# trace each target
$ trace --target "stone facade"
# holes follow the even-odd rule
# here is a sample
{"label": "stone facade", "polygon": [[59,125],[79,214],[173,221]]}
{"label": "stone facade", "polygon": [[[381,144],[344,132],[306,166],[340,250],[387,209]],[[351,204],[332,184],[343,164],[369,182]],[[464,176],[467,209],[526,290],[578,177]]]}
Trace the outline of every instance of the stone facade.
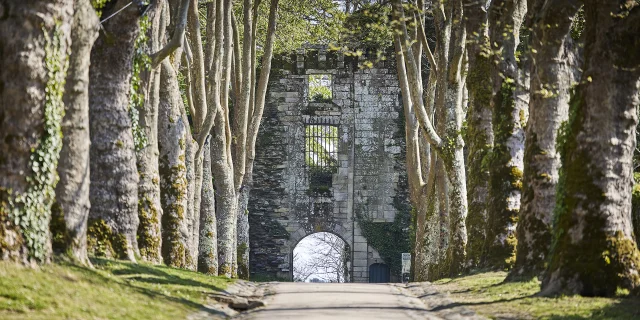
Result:
{"label": "stone facade", "polygon": [[[250,238],[250,264],[251,274],[283,279],[292,279],[292,252],[299,241],[308,235],[317,232],[329,232],[340,236],[350,247],[350,280],[357,282],[368,282],[370,264],[385,262],[364,236],[357,217],[366,217],[369,222],[392,223],[399,211],[409,207],[404,154],[405,145],[401,98],[396,76],[395,59],[391,57],[369,69],[359,69],[357,58],[350,57],[318,47],[308,47],[290,55],[274,57],[263,120],[258,139],[254,172],[254,184],[251,190],[249,206]],[[328,188],[315,188],[310,183],[309,167],[305,161],[305,129],[308,124],[336,125],[338,134],[337,162],[331,173]],[[310,74],[331,74],[332,100],[324,103],[308,101],[309,79]],[[392,280],[399,280],[396,274],[392,274]]]}

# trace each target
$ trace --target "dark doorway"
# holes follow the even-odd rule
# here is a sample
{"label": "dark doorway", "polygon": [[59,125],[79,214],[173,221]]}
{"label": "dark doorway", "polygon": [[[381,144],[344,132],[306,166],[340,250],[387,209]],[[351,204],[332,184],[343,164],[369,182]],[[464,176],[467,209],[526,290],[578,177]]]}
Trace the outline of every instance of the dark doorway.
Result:
{"label": "dark doorway", "polygon": [[390,282],[390,272],[389,268],[386,264],[378,263],[373,263],[369,268],[369,283],[386,283]]}

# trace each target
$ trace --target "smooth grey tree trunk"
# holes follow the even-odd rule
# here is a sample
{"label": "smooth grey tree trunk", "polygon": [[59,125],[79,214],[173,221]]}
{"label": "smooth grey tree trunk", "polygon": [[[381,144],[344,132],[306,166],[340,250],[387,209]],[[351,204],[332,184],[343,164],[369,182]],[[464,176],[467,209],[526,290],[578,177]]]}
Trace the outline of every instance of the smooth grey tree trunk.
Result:
{"label": "smooth grey tree trunk", "polygon": [[572,84],[577,81],[572,75],[577,68],[575,56],[578,49],[574,47],[573,42],[569,33],[573,20],[580,6],[580,0],[555,2],[546,1],[534,22],[531,43],[531,95],[529,107],[529,118],[526,130],[523,189],[523,194],[517,229],[517,252],[515,265],[509,276],[510,279],[529,280],[542,274],[544,270],[547,256],[552,241],[551,226],[556,200],[556,188],[561,160],[556,150],[557,132],[568,116],[570,92]]}
{"label": "smooth grey tree trunk", "polygon": [[[137,162],[140,179],[138,193],[139,198],[138,211],[140,222],[137,233],[139,250],[142,259],[152,263],[162,263],[161,246],[161,227],[162,209],[160,201],[160,189],[158,135],[158,114],[160,94],[161,67],[149,70],[145,70],[145,74],[142,87],[146,89],[144,106],[139,111],[139,125],[146,138],[146,145],[141,149],[137,151]],[[148,14],[151,24],[148,34],[148,48],[151,53],[157,52],[160,48],[160,42],[164,34],[165,23],[162,10],[165,2],[159,1]]]}
{"label": "smooth grey tree trunk", "polygon": [[[90,195],[91,205],[88,234],[90,248],[95,254],[123,258],[133,261],[138,253],[137,239],[138,217],[138,175],[131,120],[128,113],[134,48],[139,31],[140,12],[136,5],[130,5],[101,25],[103,29],[92,50],[91,58],[89,94],[90,106],[90,134],[91,138],[90,157],[90,170],[91,184]],[[129,1],[119,0],[111,3],[103,9],[103,15],[108,16],[128,5]]]}
{"label": "smooth grey tree trunk", "polygon": [[[193,179],[188,181],[190,190],[193,194],[193,199],[190,205],[190,210],[191,214],[190,219],[190,251],[192,259],[192,264],[188,268],[196,271],[199,257],[198,251],[199,249],[200,221],[200,217],[202,197],[203,171],[203,156],[197,159],[197,149],[198,147],[196,141],[192,139],[192,144],[191,146],[192,152],[190,156],[190,162],[193,166],[192,170],[193,172]],[[188,173],[188,178],[191,177]]]}
{"label": "smooth grey tree trunk", "polygon": [[[249,219],[248,204],[250,191],[252,182],[245,183],[239,193],[238,201],[237,224],[237,244],[236,248],[238,268],[238,278],[248,280],[249,278],[249,224],[248,217]],[[252,178],[245,176],[245,181]]]}
{"label": "smooth grey tree trunk", "polygon": [[89,156],[90,144],[89,121],[89,77],[90,55],[93,44],[98,36],[98,17],[88,1],[76,0],[74,4],[74,14],[71,32],[71,54],[69,58],[69,68],[66,79],[64,99],[65,113],[62,123],[63,144],[58,165],[58,174],[60,179],[56,187],[56,201],[52,207],[52,218],[51,225],[53,251],[59,253],[68,253],[81,264],[90,264],[87,254],[87,222],[90,210],[89,191],[90,180],[89,171]]}
{"label": "smooth grey tree trunk", "polygon": [[0,187],[0,259],[24,262],[46,262],[50,255],[50,236],[48,227],[51,215],[50,209],[55,196],[55,188],[58,178],[56,171],[62,142],[61,125],[64,110],[63,97],[71,32],[73,9],[73,0],[19,1],[1,0],[0,5],[0,87]]}
{"label": "smooth grey tree trunk", "polygon": [[202,195],[202,201],[200,207],[200,217],[199,230],[198,271],[204,273],[216,276],[218,275],[217,228],[215,205],[215,196],[213,186],[213,178],[211,170],[211,162],[210,141],[204,145],[203,160],[203,172]]}
{"label": "smooth grey tree trunk", "polygon": [[555,239],[541,291],[542,295],[577,294],[588,296],[614,296],[620,288],[640,291],[640,276],[637,269],[640,264],[640,254],[633,237],[631,213],[631,191],[633,184],[633,170],[632,157],[636,144],[635,137],[638,118],[640,71],[640,5],[616,0],[583,1],[586,22],[584,71],[580,82],[570,103],[569,118],[560,138],[562,167],[558,184],[558,195],[554,226]]}
{"label": "smooth grey tree trunk", "polygon": [[217,226],[218,250],[218,273],[227,277],[232,277],[233,267],[233,253],[235,249],[234,245],[236,236],[236,217],[238,205],[238,199],[235,192],[233,180],[233,167],[230,166],[225,152],[217,151],[226,147],[223,140],[224,132],[224,126],[222,117],[216,117],[215,129],[211,140],[211,150],[212,172],[214,177]]}
{"label": "smooth grey tree trunk", "polygon": [[161,201],[163,211],[162,222],[162,254],[165,264],[173,267],[186,268],[192,264],[190,250],[190,233],[188,221],[188,192],[187,169],[186,165],[187,141],[191,139],[188,133],[187,125],[184,121],[182,115],[183,103],[178,86],[176,72],[167,58],[161,64],[160,100],[158,122],[158,137],[160,157],[159,162]]}
{"label": "smooth grey tree trunk", "polygon": [[[189,256],[188,264],[184,267],[191,270],[196,270],[197,259],[197,240],[199,233],[195,228],[199,225],[199,221],[195,221],[196,213],[196,200],[199,200],[200,196],[200,192],[196,192],[197,177],[197,160],[195,157],[197,147],[188,124],[188,119],[186,115],[186,111],[182,107],[182,119],[186,126],[187,135],[185,139],[185,162],[186,172],[187,194],[187,204],[185,208],[185,220],[187,231],[187,248]],[[194,258],[194,248],[196,256]]]}
{"label": "smooth grey tree trunk", "polygon": [[526,12],[526,0],[497,0],[492,2],[489,11],[489,34],[494,63],[491,73],[493,92],[491,103],[493,118],[494,143],[490,162],[489,201],[487,231],[482,260],[485,267],[493,269],[503,269],[511,267],[515,260],[517,218],[520,204],[523,169],[524,143],[524,128],[527,110],[525,104],[516,102],[518,85],[521,79],[516,58],[516,52],[519,42],[520,29]]}

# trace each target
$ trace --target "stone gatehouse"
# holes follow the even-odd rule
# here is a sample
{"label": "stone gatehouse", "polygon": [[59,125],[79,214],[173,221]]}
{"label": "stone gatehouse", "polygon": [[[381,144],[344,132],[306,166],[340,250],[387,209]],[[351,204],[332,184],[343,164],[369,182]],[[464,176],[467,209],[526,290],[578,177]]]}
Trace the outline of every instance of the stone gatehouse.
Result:
{"label": "stone gatehouse", "polygon": [[[408,233],[410,218],[398,222],[397,215],[408,217],[410,213],[405,166],[405,137],[401,95],[397,80],[394,56],[375,64],[372,69],[359,68],[359,59],[328,51],[323,47],[311,46],[289,55],[274,57],[263,120],[257,144],[253,186],[249,201],[250,242],[250,275],[292,280],[292,251],[299,241],[308,235],[318,232],[330,232],[342,238],[349,247],[349,279],[355,282],[368,282],[370,267],[376,263],[376,271],[383,264],[397,265],[400,261],[400,244],[386,234],[375,234],[376,227],[368,235],[363,225],[378,226],[401,223]],[[398,268],[391,268],[390,281],[399,281]],[[374,243],[384,243],[384,250],[376,248]],[[312,87],[320,83],[321,88]],[[372,233],[376,241],[370,240]]]}

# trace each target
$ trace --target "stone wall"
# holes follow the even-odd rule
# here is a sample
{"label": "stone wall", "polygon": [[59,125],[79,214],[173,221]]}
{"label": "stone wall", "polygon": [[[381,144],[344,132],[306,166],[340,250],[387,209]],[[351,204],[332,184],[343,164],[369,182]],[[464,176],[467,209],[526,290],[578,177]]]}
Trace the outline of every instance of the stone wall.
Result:
{"label": "stone wall", "polygon": [[[372,69],[359,69],[357,58],[344,56],[321,47],[308,47],[290,55],[274,57],[263,120],[258,139],[254,172],[254,185],[251,190],[249,206],[250,238],[250,274],[285,279],[292,279],[292,250],[301,239],[314,232],[330,232],[341,237],[351,249],[351,280],[357,282],[368,282],[368,269],[371,264],[384,261],[363,235],[357,216],[365,217],[371,222],[392,223],[400,210],[409,210],[404,153],[404,132],[401,99],[393,57],[378,63]],[[331,176],[329,189],[310,188],[309,169],[305,163],[305,126],[310,122],[338,126],[338,163]],[[332,99],[330,103],[309,102],[308,83],[310,74],[330,74],[332,78]]]}

